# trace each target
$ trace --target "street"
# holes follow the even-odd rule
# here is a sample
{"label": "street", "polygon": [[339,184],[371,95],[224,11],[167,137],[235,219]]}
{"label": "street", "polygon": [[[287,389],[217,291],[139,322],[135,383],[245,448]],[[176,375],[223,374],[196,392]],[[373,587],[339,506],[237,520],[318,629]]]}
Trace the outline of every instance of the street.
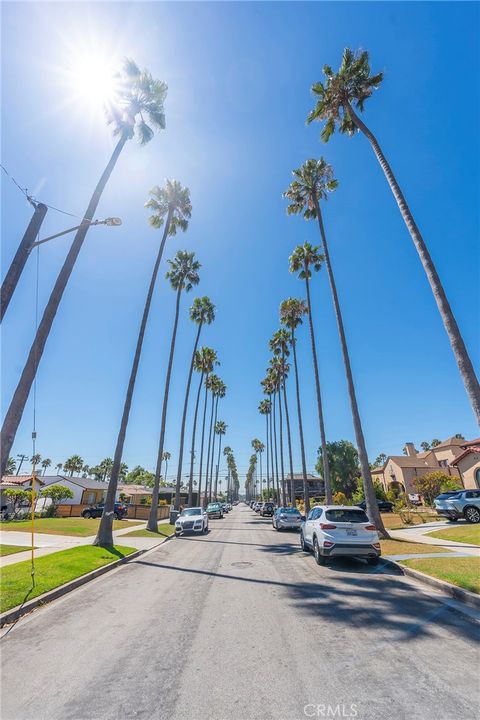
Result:
{"label": "street", "polygon": [[263,519],[241,504],[222,520],[211,520],[209,535],[174,539],[20,620],[12,629],[4,628],[2,642],[2,720],[119,720],[137,718],[180,720],[290,720],[312,717],[355,717],[361,720],[473,720],[478,717],[478,626],[410,581],[382,568],[369,567],[360,561],[346,560],[322,567],[299,549],[298,533],[274,532],[269,518]]}

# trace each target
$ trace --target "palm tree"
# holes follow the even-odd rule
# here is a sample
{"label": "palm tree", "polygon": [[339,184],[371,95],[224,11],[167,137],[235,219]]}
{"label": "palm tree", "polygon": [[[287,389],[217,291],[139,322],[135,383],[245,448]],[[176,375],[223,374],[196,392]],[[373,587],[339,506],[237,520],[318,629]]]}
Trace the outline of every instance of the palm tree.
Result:
{"label": "palm tree", "polygon": [[285,361],[290,353],[289,349],[290,345],[290,334],[286,329],[282,328],[275,332],[270,341],[269,346],[271,351],[276,355],[281,357],[283,365],[283,374],[284,378],[282,384],[286,423],[289,455],[290,479],[290,496],[291,504],[295,507],[295,492],[291,435],[289,413],[286,390],[286,379],[290,370],[290,365]]}
{"label": "palm tree", "polygon": [[4,475],[4,466],[12,446],[50,331],[64,292],[103,192],[110,176],[127,141],[135,136],[142,145],[148,143],[154,135],[152,127],[165,129],[164,102],[167,92],[167,86],[162,82],[154,79],[147,70],[141,71],[132,60],[125,60],[118,78],[118,93],[114,103],[108,108],[107,117],[118,140],[108,163],[101,176],[90,200],[80,227],[77,232],[55,283],[38,328],[20,379],[5,417],[1,433],[1,475]]}
{"label": "palm tree", "polygon": [[31,461],[32,465],[37,466],[40,464],[41,460],[42,459],[40,454],[36,453],[30,458],[30,463]]}
{"label": "palm tree", "polygon": [[[318,221],[324,256],[331,289],[346,374],[348,390],[357,445],[364,483],[365,495],[369,517],[382,535],[387,536],[377,504],[360,417],[341,311],[337,290],[329,253],[320,205],[320,200],[326,200],[328,192],[334,191],[338,184],[333,175],[333,168],[322,158],[318,160],[310,159],[300,168],[293,171],[294,179],[289,188],[284,194],[290,201],[287,211],[289,215],[302,213],[306,220],[314,219]],[[327,457],[327,453],[322,451],[323,458]]]}
{"label": "palm tree", "polygon": [[318,272],[325,258],[320,253],[318,247],[313,247],[307,241],[302,245],[297,246],[289,259],[290,267],[290,272],[296,273],[300,279],[305,280],[310,335],[316,390],[317,407],[320,431],[322,452],[322,458],[324,458],[323,471],[323,476],[325,486],[326,504],[333,504],[332,495],[326,437],[323,412],[317,355],[312,313],[312,308],[310,292],[310,279],[313,271]]}
{"label": "palm tree", "polygon": [[302,467],[303,483],[304,505],[306,514],[310,508],[304,442],[302,415],[301,410],[300,391],[297,359],[295,330],[303,322],[302,317],[308,312],[305,301],[293,298],[289,298],[281,303],[280,308],[280,319],[281,323],[290,330],[290,345],[293,351],[294,369],[296,388],[297,410]]}
{"label": "palm tree", "polygon": [[[199,275],[200,263],[195,260],[195,254],[184,251],[178,251],[174,259],[169,261],[170,268],[165,277],[170,280],[171,287],[176,291],[176,298],[175,315],[170,347],[170,351],[165,384],[160,433],[154,484],[152,494],[152,504],[147,525],[147,529],[153,532],[158,532],[157,516],[161,470],[164,448],[164,442],[169,392],[178,324],[181,297],[183,291],[188,292],[199,282]],[[175,507],[178,511],[181,499],[178,495],[175,500]]]}
{"label": "palm tree", "polygon": [[267,496],[269,493],[269,454],[270,456],[269,447],[269,419],[271,412],[271,402],[267,399],[263,399],[260,403],[258,407],[260,414],[264,415],[266,420],[266,452],[267,450],[266,459],[267,465],[266,469],[267,481]]}
{"label": "palm tree", "polygon": [[78,455],[74,455],[69,458],[63,463],[63,468],[65,472],[69,472],[71,477],[76,473],[80,473],[84,463],[83,459]]}
{"label": "palm tree", "polygon": [[283,506],[286,506],[286,491],[284,465],[283,440],[283,416],[282,409],[281,390],[284,386],[286,377],[288,373],[288,366],[281,357],[274,355],[270,362],[272,378],[275,385],[278,396],[279,414],[279,429],[280,451],[280,461],[282,488],[282,502]]}
{"label": "palm tree", "polygon": [[[163,188],[156,186],[150,191],[151,197],[144,206],[153,212],[148,221],[154,229],[164,228],[159,248],[153,269],[142,316],[121,419],[110,476],[110,483],[106,498],[104,512],[110,516],[113,510],[118,483],[126,434],[146,328],[157,278],[167,238],[175,236],[178,230],[186,231],[192,210],[188,188],[183,188],[177,180],[166,180]],[[109,544],[108,520],[103,522],[107,524],[105,536],[101,521],[98,536],[102,538],[99,544]]]}
{"label": "palm tree", "polygon": [[57,475],[59,474],[63,467],[63,464],[61,463],[59,463],[55,466],[57,471]]}
{"label": "palm tree", "polygon": [[8,475],[15,475],[16,471],[16,461],[14,457],[9,457],[6,465],[5,474]]}
{"label": "palm tree", "polygon": [[[183,454],[185,430],[192,375],[195,365],[195,359],[200,338],[202,328],[204,324],[211,324],[215,318],[215,307],[207,296],[195,299],[190,310],[190,319],[198,325],[193,349],[187,382],[185,396],[180,436],[180,443],[179,456],[176,485],[176,496],[180,497],[181,478],[183,462]],[[192,488],[189,483],[189,490],[188,503],[191,507],[192,501]]]}
{"label": "palm tree", "polygon": [[45,473],[48,467],[52,466],[52,462],[50,458],[46,458],[41,461],[41,466],[43,469],[43,473],[41,474],[45,475]]}
{"label": "palm tree", "polygon": [[[191,455],[190,466],[189,491],[189,504],[191,504],[193,479],[193,472],[195,456],[195,444],[197,420],[201,390],[203,386],[204,377],[206,381],[213,370],[214,365],[218,363],[216,351],[208,347],[203,347],[195,354],[195,362],[194,369],[200,373],[200,378],[197,395],[195,409],[192,433]],[[205,381],[205,399],[202,429],[198,489],[198,503],[200,506],[203,463],[204,441],[208,388]]]}
{"label": "palm tree", "polygon": [[[267,371],[267,376],[262,382],[266,392],[269,396],[272,403],[272,415],[270,428],[271,434],[272,464],[272,483],[276,497],[276,501],[280,506],[280,491],[278,465],[277,431],[276,420],[276,400],[279,390],[276,378],[269,367]],[[272,424],[273,426],[273,440],[272,437]]]}
{"label": "palm tree", "polygon": [[220,379],[212,391],[215,399],[215,410],[212,428],[212,448],[210,468],[209,479],[209,495],[210,501],[212,500],[213,480],[213,471],[215,447],[216,438],[215,427],[217,422],[218,408],[219,400],[225,396],[226,390],[226,386]]}
{"label": "palm tree", "polygon": [[[110,480],[113,467],[113,458],[107,457],[100,462],[98,466],[101,472],[101,479],[104,483],[108,477]],[[81,467],[78,471],[79,472],[81,471]]]}
{"label": "palm tree", "polygon": [[315,120],[326,121],[321,133],[322,140],[327,143],[337,126],[341,133],[345,133],[351,136],[357,131],[361,131],[368,139],[384,173],[419,256],[431,288],[445,328],[450,341],[461,376],[478,422],[480,424],[480,385],[458,326],[435,266],[428,249],[395,176],[375,136],[353,109],[353,103],[361,113],[364,109],[364,103],[380,85],[383,79],[383,72],[371,76],[368,52],[360,51],[356,53],[346,47],[343,54],[342,62],[337,75],[327,64],[323,69],[326,79],[325,85],[318,81],[312,87],[312,91],[318,98],[315,107],[307,119],[308,124]]}
{"label": "palm tree", "polygon": [[261,453],[265,450],[265,446],[259,439],[255,438],[251,443],[251,444],[257,455],[259,461],[260,471],[260,484],[261,496],[263,491],[263,481],[262,464],[262,460]]}
{"label": "palm tree", "polygon": [[224,421],[218,420],[215,424],[215,434],[219,436],[219,442],[217,462],[216,468],[215,481],[214,493],[215,501],[217,498],[217,489],[219,472],[220,456],[221,452],[222,436],[225,435],[227,428],[228,427]]}
{"label": "palm tree", "polygon": [[167,470],[168,472],[168,463],[171,458],[171,456],[170,452],[166,451],[165,450],[162,454],[162,463],[164,460],[165,464],[165,481],[168,486]]}

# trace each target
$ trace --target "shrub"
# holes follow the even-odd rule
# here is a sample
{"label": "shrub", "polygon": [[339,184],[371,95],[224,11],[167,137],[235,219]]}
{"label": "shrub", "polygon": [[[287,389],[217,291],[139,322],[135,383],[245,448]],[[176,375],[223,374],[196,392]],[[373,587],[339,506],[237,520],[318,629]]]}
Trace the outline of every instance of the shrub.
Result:
{"label": "shrub", "polygon": [[51,506],[47,510],[47,515],[50,517],[55,517],[58,504],[63,500],[68,499],[72,499],[74,495],[73,491],[68,487],[58,484],[53,484],[45,488],[40,492],[40,496],[44,498],[49,498],[51,501]]}
{"label": "shrub", "polygon": [[333,498],[333,503],[337,505],[343,505],[348,504],[347,498],[345,494],[342,491],[338,491],[334,493]]}
{"label": "shrub", "polygon": [[454,479],[450,476],[441,471],[434,471],[417,478],[414,484],[418,493],[423,496],[425,503],[431,506],[435,497],[445,490],[453,490],[461,488],[460,482]]}

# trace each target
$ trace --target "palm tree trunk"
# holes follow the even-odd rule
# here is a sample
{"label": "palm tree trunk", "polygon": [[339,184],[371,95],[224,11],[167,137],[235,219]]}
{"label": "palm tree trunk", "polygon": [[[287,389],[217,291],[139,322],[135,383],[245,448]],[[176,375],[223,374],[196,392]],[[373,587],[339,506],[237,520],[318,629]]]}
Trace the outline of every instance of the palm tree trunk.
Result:
{"label": "palm tree trunk", "polygon": [[[181,285],[177,292],[174,323],[171,341],[169,358],[166,377],[162,413],[160,434],[156,468],[154,484],[152,492],[152,503],[149,518],[147,525],[147,529],[153,532],[158,532],[158,527],[157,518],[162,457],[164,449],[164,443],[167,413],[171,374],[172,370],[179,316],[180,302],[182,291]],[[180,498],[176,496],[175,505],[175,510],[179,508]]]}
{"label": "palm tree trunk", "polygon": [[211,450],[212,432],[215,402],[215,397],[212,391],[211,396],[212,400],[211,407],[211,411],[209,431],[209,435],[207,455],[205,484],[206,498],[207,503],[211,501],[211,489],[209,485],[209,479],[210,457]]}
{"label": "palm tree trunk", "polygon": [[[189,396],[194,365],[195,356],[199,341],[203,323],[200,321],[198,328],[191,359],[186,389],[182,419],[180,438],[180,444],[178,464],[176,486],[176,497],[180,498],[181,482],[181,477],[183,462],[183,457],[184,441],[186,421],[188,406]],[[189,484],[189,499],[188,504],[191,505],[191,489]]]}
{"label": "palm tree trunk", "polygon": [[[205,392],[204,401],[203,420],[202,424],[201,445],[200,459],[199,472],[199,499],[200,501],[201,493],[202,474],[203,466],[204,440],[205,434],[206,416],[208,400],[208,392],[207,383],[209,375],[207,372],[205,379]],[[205,480],[205,490],[204,505],[207,498],[207,484]]]}
{"label": "palm tree trunk", "polygon": [[5,469],[19,424],[22,417],[27,400],[55,317],[64,292],[89,228],[88,223],[92,220],[104,189],[127,139],[125,134],[120,138],[100,179],[91,198],[83,219],[82,226],[78,229],[66,258],[58,276],[39,325],[20,379],[5,417],[1,433],[1,459],[1,478],[5,473]]}
{"label": "palm tree trunk", "polygon": [[325,488],[326,504],[330,505],[333,502],[330,478],[329,462],[322,403],[319,375],[317,353],[312,314],[312,307],[311,302],[309,280],[307,276],[305,277],[310,335],[315,379],[317,406],[320,430],[322,453],[324,482]]}
{"label": "palm tree trunk", "polygon": [[290,479],[290,500],[293,507],[295,507],[294,475],[293,466],[293,460],[291,440],[291,434],[288,407],[286,389],[286,384],[284,380],[283,385],[284,405],[287,431],[288,447],[289,455]]}
{"label": "palm tree trunk", "polygon": [[281,484],[282,494],[282,504],[285,508],[286,504],[286,500],[285,477],[284,469],[283,446],[283,422],[282,407],[280,387],[278,391],[279,415],[279,433],[280,455]]}
{"label": "palm tree trunk", "polygon": [[216,435],[215,428],[217,420],[218,408],[218,404],[219,398],[217,395],[215,405],[215,412],[213,426],[212,450],[211,455],[210,478],[209,484],[210,490],[209,494],[210,500],[212,502],[213,480],[214,455],[215,450],[216,440]]}
{"label": "palm tree trunk", "polygon": [[271,478],[271,482],[270,489],[271,487],[272,499],[275,494],[274,466],[274,457],[273,428],[273,409],[272,396],[270,393],[269,397],[271,409],[269,421],[270,439],[270,462]]}
{"label": "palm tree trunk", "polygon": [[276,400],[277,392],[273,392],[273,430],[274,442],[275,464],[275,470],[276,492],[276,496],[278,505],[280,505],[280,494],[279,481],[278,462],[277,439],[276,416]]}
{"label": "palm tree trunk", "polygon": [[113,537],[112,532],[114,503],[118,485],[119,473],[122,461],[124,445],[134,391],[147,323],[158,272],[170,226],[171,218],[171,210],[167,216],[160,246],[154,266],[145,304],[139,332],[122,415],[115,451],[111,475],[105,499],[105,504],[94,545],[113,545]]}
{"label": "palm tree trunk", "polygon": [[260,482],[261,496],[263,500],[263,483],[262,464],[262,452],[260,449],[259,453],[259,457],[260,477]]}
{"label": "palm tree trunk", "polygon": [[0,323],[2,321],[15,290],[35,241],[48,209],[47,206],[41,203],[36,203],[34,206],[34,213],[28,225],[9,268],[6,274],[0,290]]}
{"label": "palm tree trunk", "polygon": [[297,410],[299,429],[301,456],[303,480],[303,484],[304,504],[305,514],[309,513],[310,507],[308,488],[306,464],[304,442],[303,427],[301,411],[300,391],[297,360],[294,330],[292,329],[291,341],[294,361],[294,369],[296,388]]}
{"label": "palm tree trunk", "polygon": [[446,331],[449,338],[462,379],[478,423],[480,424],[480,385],[454,315],[451,308],[435,266],[430,254],[394,174],[382,151],[380,146],[374,135],[357,115],[347,100],[344,104],[344,110],[350,117],[359,130],[361,130],[370,142],[379,163],[384,173],[419,256],[429,282]]}
{"label": "palm tree trunk", "polygon": [[[190,455],[191,453],[190,469],[188,503],[191,507],[193,500],[193,475],[195,452],[195,443],[196,429],[199,405],[204,374],[202,371],[200,378],[195,407],[192,434],[192,441]],[[198,491],[197,504],[200,505],[200,496],[201,488],[199,482]]]}
{"label": "palm tree trunk", "polygon": [[269,498],[269,491],[270,487],[269,478],[269,413],[265,413],[266,421],[266,464],[267,486],[267,501]]}
{"label": "palm tree trunk", "polygon": [[215,500],[217,500],[218,477],[219,475],[219,467],[221,450],[222,440],[222,436],[220,433],[219,438],[219,444],[217,462],[216,468],[215,485],[214,493],[215,497]]}
{"label": "palm tree trunk", "polygon": [[389,538],[379,511],[372,479],[361,421],[358,406],[348,350],[341,311],[326,238],[319,202],[315,199],[317,215],[325,259],[332,295],[346,375],[353,422],[363,479],[365,498],[369,518],[375,525],[382,537]]}

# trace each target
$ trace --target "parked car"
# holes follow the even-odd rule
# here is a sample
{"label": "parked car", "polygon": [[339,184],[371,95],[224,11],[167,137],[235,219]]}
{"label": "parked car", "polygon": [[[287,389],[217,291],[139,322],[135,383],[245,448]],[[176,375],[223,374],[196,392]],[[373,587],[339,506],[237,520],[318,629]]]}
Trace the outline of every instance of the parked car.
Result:
{"label": "parked car", "polygon": [[255,512],[259,512],[261,507],[262,507],[263,503],[259,502],[256,502],[253,507],[253,509]]}
{"label": "parked car", "polygon": [[438,515],[444,517],[450,521],[455,522],[458,520],[458,517],[450,517],[450,508],[446,505],[446,501],[453,498],[458,495],[460,495],[460,491],[446,491],[437,496],[434,500],[434,507]]}
{"label": "parked car", "polygon": [[302,549],[306,552],[313,550],[316,561],[319,565],[325,565],[328,558],[341,556],[364,557],[370,565],[376,565],[381,554],[380,542],[375,526],[371,524],[364,510],[358,507],[346,506],[324,506],[315,506],[310,512],[301,527],[300,540]]}
{"label": "parked car", "polygon": [[261,516],[263,517],[268,516],[272,517],[274,515],[275,507],[274,503],[272,502],[266,502],[264,503],[263,503],[259,511]]}
{"label": "parked car", "polygon": [[227,503],[222,503],[222,509],[224,513],[228,513],[230,509]]}
{"label": "parked car", "polygon": [[[104,508],[104,502],[92,505],[83,510],[81,514],[83,518],[89,519],[90,518],[97,518],[102,516]],[[118,520],[124,518],[127,514],[128,510],[128,506],[122,503],[115,502],[114,505],[114,519]]]}
{"label": "parked car", "polygon": [[275,512],[272,518],[272,526],[278,531],[285,529],[290,529],[299,530],[302,523],[302,516],[299,510],[293,507],[280,507]]}
{"label": "parked car", "polygon": [[[390,502],[391,501],[377,499],[377,503],[378,507],[381,512],[392,512],[394,507],[394,503]],[[361,509],[366,510],[366,502],[365,500],[357,504],[356,507],[360,507]]]}
{"label": "parked car", "polygon": [[217,518],[222,519],[224,515],[221,503],[216,502],[212,502],[207,505],[206,511],[208,518]]}
{"label": "parked car", "polygon": [[455,521],[461,518],[465,518],[470,523],[480,523],[480,490],[463,490],[450,497],[445,500],[445,508],[448,513],[448,520]]}
{"label": "parked car", "polygon": [[185,508],[175,521],[175,536],[188,532],[207,533],[208,531],[208,513],[201,507]]}

